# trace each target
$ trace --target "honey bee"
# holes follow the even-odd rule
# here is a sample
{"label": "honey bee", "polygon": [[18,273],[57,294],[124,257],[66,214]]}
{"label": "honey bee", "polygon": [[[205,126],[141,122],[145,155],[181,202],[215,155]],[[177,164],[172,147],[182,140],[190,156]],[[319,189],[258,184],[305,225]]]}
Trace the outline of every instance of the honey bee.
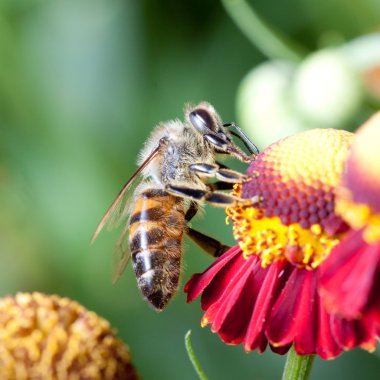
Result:
{"label": "honey bee", "polygon": [[[258,152],[257,148],[235,123],[224,124],[212,105],[204,101],[196,106],[188,105],[184,109],[185,118],[184,123],[178,119],[158,124],[152,132],[140,154],[138,161],[138,169],[126,183],[101,220],[93,236],[92,241],[96,239],[101,230],[106,226],[113,228],[124,222],[125,225],[115,247],[113,277],[114,282],[120,277],[131,257],[138,285],[143,296],[156,310],[161,311],[176,292],[178,288],[181,269],[182,243],[184,233],[213,256],[217,257],[229,248],[216,240],[189,227],[188,223],[195,215],[205,201],[219,207],[226,207],[239,200],[231,194],[221,191],[231,189],[234,183],[244,182],[245,176],[215,161],[217,154],[227,154],[247,163],[253,160]],[[233,142],[232,135],[237,136],[244,144],[249,152],[249,156]],[[208,183],[211,177],[215,177],[218,182]]]}

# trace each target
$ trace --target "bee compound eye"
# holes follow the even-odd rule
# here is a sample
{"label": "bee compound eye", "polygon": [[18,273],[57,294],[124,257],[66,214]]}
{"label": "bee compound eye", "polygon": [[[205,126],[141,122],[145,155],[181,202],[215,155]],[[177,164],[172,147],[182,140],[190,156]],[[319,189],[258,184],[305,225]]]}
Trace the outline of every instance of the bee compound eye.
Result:
{"label": "bee compound eye", "polygon": [[210,114],[206,110],[202,109],[197,109],[191,112],[190,111],[189,117],[192,124],[200,133],[204,134],[209,132],[214,129],[213,128],[214,122]]}

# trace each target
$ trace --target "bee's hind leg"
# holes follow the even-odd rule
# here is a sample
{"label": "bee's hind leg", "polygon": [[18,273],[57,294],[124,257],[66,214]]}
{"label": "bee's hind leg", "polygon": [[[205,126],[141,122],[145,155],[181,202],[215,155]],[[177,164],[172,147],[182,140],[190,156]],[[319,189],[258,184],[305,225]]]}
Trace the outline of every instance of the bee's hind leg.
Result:
{"label": "bee's hind leg", "polygon": [[188,227],[186,231],[188,237],[202,249],[209,254],[214,257],[219,257],[225,252],[230,249],[230,247],[222,244],[221,242],[213,238],[193,229]]}
{"label": "bee's hind leg", "polygon": [[[195,243],[207,253],[214,257],[219,257],[231,247],[222,244],[222,243],[217,240],[211,237],[193,229],[187,226],[186,231],[187,236]],[[188,222],[195,216],[198,211],[198,204],[195,202],[191,202],[189,207],[185,215],[186,222]]]}
{"label": "bee's hind leg", "polygon": [[199,209],[197,202],[191,201],[188,210],[186,212],[185,216],[185,220],[188,222],[195,216]]}

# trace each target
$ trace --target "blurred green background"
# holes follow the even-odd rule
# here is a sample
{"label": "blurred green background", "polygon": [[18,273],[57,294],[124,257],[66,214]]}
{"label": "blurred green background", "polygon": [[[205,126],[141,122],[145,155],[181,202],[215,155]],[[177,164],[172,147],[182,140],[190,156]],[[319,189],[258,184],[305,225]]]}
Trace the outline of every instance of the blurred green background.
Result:
{"label": "blurred green background", "polygon": [[[239,84],[248,71],[267,59],[238,29],[219,2],[200,0],[190,2],[170,1],[70,0],[0,0],[0,295],[13,294],[18,291],[39,291],[71,297],[109,320],[130,347],[136,366],[144,379],[196,379],[195,374],[187,357],[183,341],[185,333],[191,328],[194,348],[210,379],[279,379],[285,359],[269,352],[262,356],[252,353],[247,355],[241,347],[225,346],[208,328],[200,329],[201,312],[199,302],[187,305],[181,291],[163,313],[157,314],[141,299],[130,265],[117,285],[111,285],[111,255],[117,233],[103,233],[92,247],[89,242],[98,221],[127,178],[134,172],[137,153],[156,122],[182,116],[183,103],[205,100],[211,102],[226,121],[236,120],[235,103]],[[251,3],[266,20],[310,51],[320,48],[327,38],[339,44],[380,27],[380,3],[368,0],[346,2],[342,0],[256,0]],[[317,359],[311,378],[378,379],[380,370],[380,358],[357,350],[328,363]],[[225,211],[206,207],[205,217],[194,221],[193,226],[232,245],[231,227],[224,224]],[[187,240],[182,286],[193,273],[202,271],[213,261]],[[354,119],[364,118],[373,102],[363,102]]]}

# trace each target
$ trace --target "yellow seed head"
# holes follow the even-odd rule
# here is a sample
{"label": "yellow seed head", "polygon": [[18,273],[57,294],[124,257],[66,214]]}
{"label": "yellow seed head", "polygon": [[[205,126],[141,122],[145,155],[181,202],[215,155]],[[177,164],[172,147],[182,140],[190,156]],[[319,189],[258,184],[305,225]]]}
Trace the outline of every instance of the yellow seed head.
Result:
{"label": "yellow seed head", "polygon": [[127,347],[116,337],[108,322],[71,300],[53,295],[49,296],[39,293],[18,293],[15,297],[0,298],[0,379],[44,379],[48,380],[73,379],[122,379],[133,380],[138,378],[131,363],[130,355]]}

